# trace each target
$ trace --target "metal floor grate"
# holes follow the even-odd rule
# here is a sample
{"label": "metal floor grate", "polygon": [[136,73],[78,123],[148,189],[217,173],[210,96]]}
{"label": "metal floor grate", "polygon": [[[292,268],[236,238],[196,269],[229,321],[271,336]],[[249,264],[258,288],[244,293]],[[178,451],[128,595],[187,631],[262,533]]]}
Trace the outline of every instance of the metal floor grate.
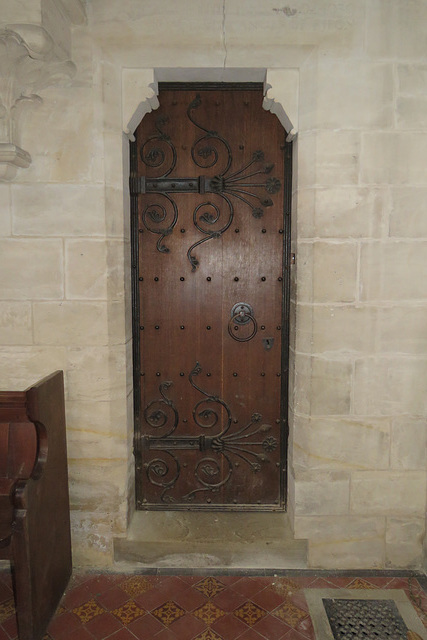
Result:
{"label": "metal floor grate", "polygon": [[394,600],[375,600],[327,599],[322,600],[333,635],[335,640],[406,640],[408,629],[399,612]]}

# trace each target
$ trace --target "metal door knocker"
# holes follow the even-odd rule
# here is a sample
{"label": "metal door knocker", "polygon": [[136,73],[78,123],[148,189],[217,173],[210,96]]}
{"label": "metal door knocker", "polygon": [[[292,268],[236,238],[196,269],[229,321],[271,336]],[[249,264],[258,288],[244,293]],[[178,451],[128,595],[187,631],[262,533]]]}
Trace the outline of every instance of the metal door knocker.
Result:
{"label": "metal door knocker", "polygon": [[[228,332],[233,339],[239,342],[246,342],[252,339],[257,334],[257,323],[254,315],[252,306],[246,302],[239,302],[234,304],[231,310],[231,317],[228,326]],[[239,328],[246,325],[252,322],[252,329],[249,335],[242,337],[238,335]]]}

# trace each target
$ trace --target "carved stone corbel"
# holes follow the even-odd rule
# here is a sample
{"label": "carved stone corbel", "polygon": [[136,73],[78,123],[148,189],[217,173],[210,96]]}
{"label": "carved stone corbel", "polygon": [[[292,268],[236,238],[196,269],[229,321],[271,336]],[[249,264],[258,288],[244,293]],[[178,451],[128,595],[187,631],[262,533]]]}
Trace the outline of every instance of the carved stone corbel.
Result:
{"label": "carved stone corbel", "polygon": [[275,114],[287,132],[286,142],[290,142],[295,138],[298,132],[299,90],[299,71],[296,69],[267,69],[265,83],[265,95],[262,108]]}
{"label": "carved stone corbel", "polygon": [[15,177],[18,169],[28,167],[31,162],[31,155],[20,146],[21,121],[27,107],[43,101],[38,94],[40,90],[72,77],[75,72],[75,66],[70,60],[58,61],[54,53],[54,43],[50,35],[43,27],[36,25],[9,25],[0,30],[0,181],[10,181]]}

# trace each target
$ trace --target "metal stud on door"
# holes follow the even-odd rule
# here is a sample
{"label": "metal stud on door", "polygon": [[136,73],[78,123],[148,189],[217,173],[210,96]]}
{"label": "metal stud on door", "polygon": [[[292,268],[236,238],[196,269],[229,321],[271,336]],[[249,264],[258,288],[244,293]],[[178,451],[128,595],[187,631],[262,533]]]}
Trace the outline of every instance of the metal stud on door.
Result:
{"label": "metal stud on door", "polygon": [[130,187],[132,200],[134,278],[135,452],[137,471],[137,503],[139,508],[282,509],[285,433],[282,377],[286,315],[284,300],[287,267],[282,263],[284,231],[284,132],[274,115],[262,110],[260,87],[240,86],[232,90],[167,88],[160,90],[160,108],[143,119],[131,149]]}

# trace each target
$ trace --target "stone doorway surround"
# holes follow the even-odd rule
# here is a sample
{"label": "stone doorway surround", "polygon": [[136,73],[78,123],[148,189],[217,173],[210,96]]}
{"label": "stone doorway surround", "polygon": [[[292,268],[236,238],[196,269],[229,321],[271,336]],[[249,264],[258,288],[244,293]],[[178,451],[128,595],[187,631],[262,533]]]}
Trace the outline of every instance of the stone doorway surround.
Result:
{"label": "stone doorway surround", "polygon": [[[130,523],[125,537],[114,539],[115,562],[137,563],[141,566],[204,567],[208,566],[225,567],[242,566],[256,568],[262,568],[273,562],[274,566],[304,568],[306,564],[306,542],[294,541],[288,514],[228,514],[224,513],[206,514],[175,514],[171,511],[160,513],[133,512],[130,498]],[[123,68],[121,77],[122,97],[123,156],[124,164],[123,173],[125,200],[129,198],[127,181],[129,174],[127,140],[134,140],[133,133],[145,115],[158,107],[158,82],[264,82],[263,108],[276,115],[287,134],[286,141],[293,141],[298,135],[299,69],[247,69],[173,69],[131,69]],[[127,377],[132,381],[132,362],[127,360]],[[125,206],[125,212],[130,212],[130,203]],[[127,300],[128,315],[131,301]],[[129,464],[133,466],[133,455]],[[296,334],[291,327],[291,335]]]}

